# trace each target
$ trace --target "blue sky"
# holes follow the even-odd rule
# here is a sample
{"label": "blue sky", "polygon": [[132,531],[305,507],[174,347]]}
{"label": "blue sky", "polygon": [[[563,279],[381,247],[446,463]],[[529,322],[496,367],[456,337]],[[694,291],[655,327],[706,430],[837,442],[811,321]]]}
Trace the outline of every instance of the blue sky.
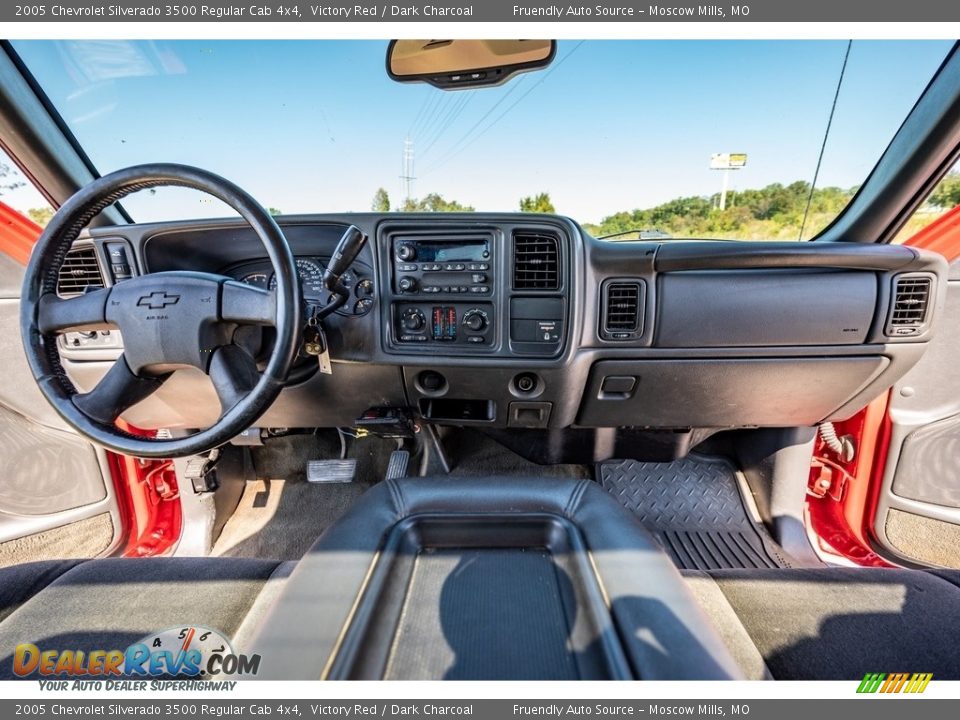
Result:
{"label": "blue sky", "polygon": [[[554,66],[495,88],[447,94],[425,85],[401,85],[388,79],[384,70],[385,41],[210,41],[22,41],[14,44],[102,172],[146,161],[185,162],[218,172],[243,186],[264,204],[289,212],[366,211],[378,186],[386,187],[395,202],[400,199],[402,142],[410,133],[416,153],[414,195],[436,192],[483,210],[516,210],[521,196],[549,191],[559,212],[590,223],[619,210],[648,207],[681,195],[709,194],[720,189],[720,175],[707,169],[712,152],[748,152],[748,167],[732,176],[731,187],[742,188],[812,178],[847,43],[835,41],[561,41]],[[949,41],[856,41],[852,49],[819,184],[851,186],[864,179],[948,51]],[[224,208],[191,193],[172,190],[124,202],[136,220],[220,215]]]}

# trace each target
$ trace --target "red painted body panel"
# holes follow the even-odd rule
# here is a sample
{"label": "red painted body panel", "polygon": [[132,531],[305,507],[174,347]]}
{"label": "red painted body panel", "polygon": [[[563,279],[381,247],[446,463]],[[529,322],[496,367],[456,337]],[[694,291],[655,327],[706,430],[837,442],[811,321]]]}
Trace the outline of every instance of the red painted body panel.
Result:
{"label": "red painted body panel", "polygon": [[26,265],[34,244],[42,232],[42,228],[30,219],[2,202],[0,202],[0,251],[6,254],[21,264]]}

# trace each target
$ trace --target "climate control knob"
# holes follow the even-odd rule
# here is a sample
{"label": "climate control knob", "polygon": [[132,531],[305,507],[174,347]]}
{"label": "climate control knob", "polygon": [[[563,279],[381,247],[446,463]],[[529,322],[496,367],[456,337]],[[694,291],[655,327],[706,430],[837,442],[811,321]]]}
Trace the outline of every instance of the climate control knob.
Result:
{"label": "climate control knob", "polygon": [[414,260],[416,257],[416,250],[412,245],[406,244],[402,244],[397,247],[396,254],[398,259],[405,262]]}
{"label": "climate control knob", "polygon": [[398,282],[398,289],[402,292],[410,292],[416,289],[417,283],[416,279],[409,277],[401,277]]}
{"label": "climate control knob", "polygon": [[401,318],[401,324],[405,330],[415,332],[422,330],[426,325],[426,319],[423,313],[417,309],[408,309],[403,314]]}
{"label": "climate control knob", "polygon": [[480,332],[486,329],[488,322],[487,314],[477,308],[466,312],[463,317],[462,322],[467,329],[474,332]]}

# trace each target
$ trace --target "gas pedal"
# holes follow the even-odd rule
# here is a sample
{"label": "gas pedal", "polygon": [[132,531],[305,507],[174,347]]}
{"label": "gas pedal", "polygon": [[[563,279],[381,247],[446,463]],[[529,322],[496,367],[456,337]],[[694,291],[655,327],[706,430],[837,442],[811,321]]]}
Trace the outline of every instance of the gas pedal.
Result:
{"label": "gas pedal", "polygon": [[399,479],[407,476],[407,470],[411,453],[405,450],[396,450],[391,453],[389,460],[385,477],[386,480]]}
{"label": "gas pedal", "polygon": [[344,459],[342,460],[315,460],[307,462],[307,480],[312,483],[348,483],[353,482],[356,471],[357,459]]}

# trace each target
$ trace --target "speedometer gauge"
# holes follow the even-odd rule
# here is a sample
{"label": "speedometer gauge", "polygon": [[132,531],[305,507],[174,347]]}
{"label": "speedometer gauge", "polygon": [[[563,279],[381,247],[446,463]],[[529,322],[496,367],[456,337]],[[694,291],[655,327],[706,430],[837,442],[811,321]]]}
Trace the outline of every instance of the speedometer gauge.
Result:
{"label": "speedometer gauge", "polygon": [[[324,296],[324,288],[322,280],[324,270],[321,265],[312,260],[304,259],[297,259],[296,264],[300,281],[302,286],[304,297],[312,299],[316,299]],[[276,276],[274,275],[270,278],[269,289],[274,291],[277,285]]]}

